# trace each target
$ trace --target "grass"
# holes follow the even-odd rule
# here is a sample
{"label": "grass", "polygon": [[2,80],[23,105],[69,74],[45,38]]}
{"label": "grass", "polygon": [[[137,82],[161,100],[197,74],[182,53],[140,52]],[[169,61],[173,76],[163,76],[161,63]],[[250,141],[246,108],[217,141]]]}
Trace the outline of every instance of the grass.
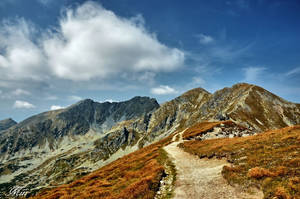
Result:
{"label": "grass", "polygon": [[137,199],[141,198],[146,199],[154,198],[159,186],[160,181],[165,174],[164,165],[170,164],[168,158],[162,149],[163,146],[171,142],[172,135],[157,143],[144,148],[123,157],[113,162],[90,174],[68,184],[51,189],[47,189],[40,191],[36,196],[30,197],[33,199],[80,199],[91,199],[95,198],[112,199]]}
{"label": "grass", "polygon": [[166,151],[162,148],[161,148],[159,152],[160,154],[158,160],[160,163],[160,164],[164,165],[164,167],[168,176],[165,177],[170,179],[165,179],[167,180],[171,180],[172,182],[172,184],[167,184],[165,185],[163,193],[156,197],[159,199],[169,199],[173,198],[174,194],[174,189],[176,178],[177,172],[176,174],[176,169],[175,165],[168,157],[168,155]]}
{"label": "grass", "polygon": [[227,127],[233,126],[237,126],[237,124],[236,124],[231,121],[219,121],[215,122],[205,122],[199,123],[189,128],[185,131],[183,135],[183,139],[187,139],[187,140],[195,137],[205,133],[213,130],[214,127],[218,127],[222,124],[223,124]]}
{"label": "grass", "polygon": [[[288,127],[281,129],[269,131],[253,136],[245,137],[217,139],[213,140],[197,141],[188,141],[181,144],[180,145],[184,150],[200,157],[200,158],[207,157],[214,157],[221,158],[225,157],[233,166],[224,166],[222,173],[225,179],[232,185],[239,184],[246,189],[254,186],[262,189],[265,198],[292,199],[300,199],[300,126],[299,126]],[[211,124],[204,124],[208,127],[202,129],[206,130]],[[191,129],[191,133],[187,133],[187,135],[193,134]]]}

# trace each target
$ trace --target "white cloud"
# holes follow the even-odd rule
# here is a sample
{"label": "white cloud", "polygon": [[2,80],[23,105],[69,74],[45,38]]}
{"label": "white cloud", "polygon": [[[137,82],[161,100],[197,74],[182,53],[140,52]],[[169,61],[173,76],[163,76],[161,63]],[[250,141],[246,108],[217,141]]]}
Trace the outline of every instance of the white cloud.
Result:
{"label": "white cloud", "polygon": [[291,70],[284,74],[287,76],[290,76],[300,73],[300,67],[297,67]]}
{"label": "white cloud", "polygon": [[40,72],[45,70],[43,69],[45,60],[42,50],[33,40],[34,37],[37,32],[36,28],[31,24],[27,22],[23,19],[19,19],[15,21],[4,21],[0,30],[0,49],[3,51],[0,55],[0,71],[3,78],[16,79],[22,79],[27,78],[40,79]]}
{"label": "white cloud", "polygon": [[248,67],[243,69],[244,71],[245,78],[244,81],[251,82],[257,81],[262,74],[266,69],[265,67]]}
{"label": "white cloud", "polygon": [[170,87],[166,85],[160,85],[159,87],[153,88],[151,89],[151,93],[157,95],[163,95],[174,94],[178,93],[175,89]]}
{"label": "white cloud", "polygon": [[103,101],[100,101],[100,103],[108,102],[111,103],[115,102],[119,102],[119,101],[112,99],[107,99]]}
{"label": "white cloud", "polygon": [[2,90],[0,90],[0,96],[2,94]]}
{"label": "white cloud", "polygon": [[24,101],[17,100],[17,102],[16,100],[13,106],[13,108],[22,109],[22,108],[27,109],[35,108],[36,107],[32,104],[28,102]]}
{"label": "white cloud", "polygon": [[52,105],[50,108],[50,110],[54,110],[63,109],[64,107],[56,105]]}
{"label": "white cloud", "polygon": [[145,27],[143,18],[139,15],[133,18],[129,19],[117,16],[111,11],[94,2],[88,1],[74,9],[67,9],[64,16],[59,19],[59,26],[52,30],[48,30],[43,33],[32,24],[22,19],[18,19],[14,21],[4,21],[0,29],[0,72],[3,78],[11,80],[26,79],[32,79],[43,80],[56,78],[66,80],[84,81],[94,79],[111,79],[113,75],[117,76],[125,72],[136,74],[147,72],[152,72],[171,71],[183,65],[185,56],[183,52],[176,48],[171,48],[163,44],[157,39],[155,35],[147,31]]}
{"label": "white cloud", "polygon": [[209,44],[214,42],[215,41],[214,38],[208,35],[203,34],[199,34],[195,36],[200,40],[198,41],[202,44]]}
{"label": "white cloud", "polygon": [[30,92],[22,89],[17,89],[13,91],[12,94],[12,95],[17,96],[26,95],[30,95]]}
{"label": "white cloud", "polygon": [[98,77],[103,79],[110,78],[110,75],[126,71],[136,72],[145,71],[170,71],[180,66],[184,60],[184,53],[175,48],[170,48],[160,43],[154,35],[149,33],[144,27],[141,17],[136,17],[133,19],[128,19],[119,17],[112,12],[93,2],[88,2],[74,10],[67,10],[66,15],[60,21],[59,33],[55,33],[50,34],[43,44],[53,74],[58,77],[65,79],[76,80],[88,80],[92,78]]}

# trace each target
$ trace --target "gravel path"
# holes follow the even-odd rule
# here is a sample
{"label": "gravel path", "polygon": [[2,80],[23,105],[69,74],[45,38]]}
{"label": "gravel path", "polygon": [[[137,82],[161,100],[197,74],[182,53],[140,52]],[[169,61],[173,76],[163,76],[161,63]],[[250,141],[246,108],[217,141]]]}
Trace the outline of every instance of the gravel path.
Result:
{"label": "gravel path", "polygon": [[[223,166],[228,164],[225,160],[209,159],[201,159],[184,151],[177,146],[182,140],[182,133],[181,131],[179,141],[171,143],[170,145],[163,147],[165,149],[176,166],[177,172],[177,179],[175,183],[175,199],[200,199],[204,198],[211,199],[240,199],[244,198],[255,199],[259,199],[263,198],[263,192],[256,190],[254,195],[250,195],[239,190],[227,184],[221,173]],[[177,136],[175,134],[174,138]]]}

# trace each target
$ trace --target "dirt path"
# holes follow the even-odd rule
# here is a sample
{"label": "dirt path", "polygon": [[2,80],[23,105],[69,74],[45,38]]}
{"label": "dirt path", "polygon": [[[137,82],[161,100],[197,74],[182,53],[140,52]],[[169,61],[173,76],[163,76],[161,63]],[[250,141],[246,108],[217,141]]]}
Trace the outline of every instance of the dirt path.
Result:
{"label": "dirt path", "polygon": [[[175,183],[175,199],[200,199],[204,198],[211,199],[243,199],[241,198],[258,199],[263,198],[262,192],[258,192],[254,195],[250,195],[246,193],[244,193],[229,185],[227,183],[222,177],[221,173],[223,166],[228,164],[225,160],[221,160],[211,159],[209,160],[201,159],[186,152],[176,146],[182,141],[182,133],[181,131],[179,141],[174,142],[164,148],[176,166],[177,172],[177,179]],[[175,134],[173,141],[175,141]]]}

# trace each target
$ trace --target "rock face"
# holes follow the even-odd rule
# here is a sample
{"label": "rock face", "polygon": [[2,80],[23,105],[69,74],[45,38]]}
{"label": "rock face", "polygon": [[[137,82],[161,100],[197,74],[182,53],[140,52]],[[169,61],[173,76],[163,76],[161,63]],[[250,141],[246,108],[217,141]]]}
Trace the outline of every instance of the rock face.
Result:
{"label": "rock face", "polygon": [[0,131],[6,130],[15,125],[16,123],[17,125],[17,122],[10,118],[3,120],[0,121]]}
{"label": "rock face", "polygon": [[43,113],[32,117],[0,133],[0,198],[15,196],[26,195],[44,187],[53,186],[71,181],[96,169],[101,167],[122,156],[163,138],[176,131],[183,130],[199,122],[210,121],[231,120],[249,130],[244,132],[234,128],[220,127],[196,139],[204,139],[250,135],[263,130],[279,128],[291,125],[300,124],[300,105],[286,101],[279,97],[257,86],[248,84],[238,84],[229,88],[225,88],[212,94],[201,88],[193,89],[170,101],[159,106],[155,99],[144,97],[136,97],[128,101],[117,103],[98,103],[91,100],[84,100],[65,109]]}
{"label": "rock face", "polygon": [[128,101],[117,103],[111,103],[107,102],[103,103],[98,103],[89,99],[81,101],[65,109],[47,112],[37,115],[25,120],[12,128],[3,133],[0,137],[0,156],[9,155],[24,150],[33,148],[37,146],[41,147],[48,143],[51,150],[57,149],[57,143],[66,136],[84,135],[91,130],[98,133],[102,133],[110,130],[112,126],[122,121],[137,118],[159,107],[158,103],[155,99],[151,99],[147,97],[136,97]]}
{"label": "rock face", "polygon": [[262,130],[282,128],[286,126],[295,125],[300,123],[300,104],[291,103],[277,96],[258,86],[247,84],[237,84],[230,88],[225,88],[214,93],[206,103],[201,108],[202,115],[201,120],[206,119],[217,118],[221,115],[235,121],[248,127],[252,127],[258,131],[264,131]]}
{"label": "rock face", "polygon": [[291,103],[275,95],[260,87],[249,84],[242,83],[234,85],[230,88],[224,88],[212,94],[200,88],[193,89],[174,99],[161,105],[157,110],[152,113],[147,115],[143,120],[137,121],[130,126],[127,126],[127,129],[132,129],[136,131],[146,131],[145,136],[139,145],[147,144],[166,136],[177,130],[182,130],[200,122],[206,121],[223,120],[231,120],[256,132],[272,129],[282,128],[286,126],[300,124],[300,104]]}
{"label": "rock face", "polygon": [[[18,196],[26,194],[36,188],[63,183],[85,174],[100,167],[108,162],[114,160],[111,156],[117,152],[116,158],[137,149],[134,145],[136,144],[136,140],[139,136],[128,131],[124,128],[114,128],[113,133],[109,130],[119,122],[134,120],[151,112],[159,107],[157,101],[148,97],[136,97],[125,102],[113,103],[106,102],[102,103],[95,102],[89,99],[81,101],[65,109],[47,112],[31,117],[5,131],[0,132],[0,198],[11,196]],[[11,193],[7,195],[1,195],[1,193]]]}

